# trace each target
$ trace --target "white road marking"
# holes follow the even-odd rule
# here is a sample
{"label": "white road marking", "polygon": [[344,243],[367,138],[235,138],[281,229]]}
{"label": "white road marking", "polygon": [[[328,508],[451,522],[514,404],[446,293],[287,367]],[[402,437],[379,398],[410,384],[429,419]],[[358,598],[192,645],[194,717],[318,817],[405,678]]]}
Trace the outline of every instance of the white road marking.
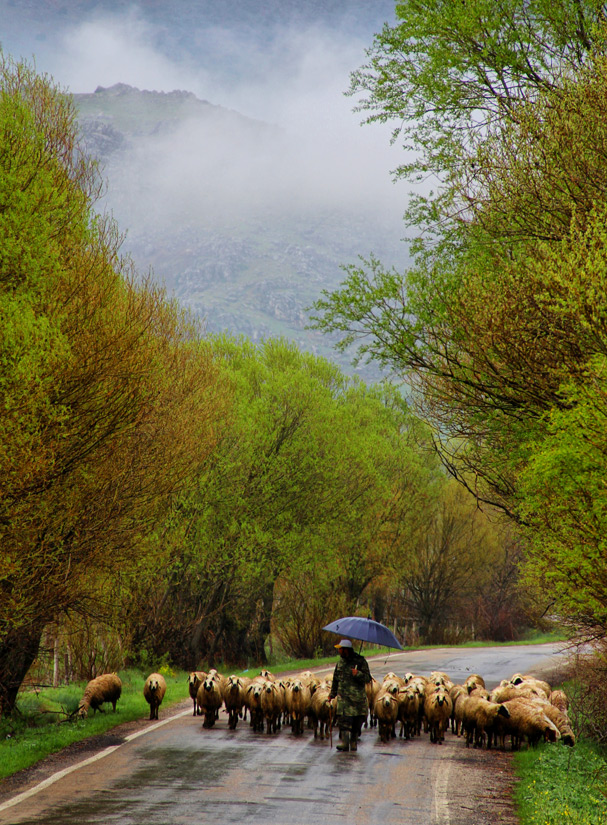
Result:
{"label": "white road marking", "polygon": [[159,728],[166,724],[186,715],[191,715],[191,709],[187,710],[158,722],[140,731],[138,731],[125,737],[123,742],[117,745],[111,746],[81,762],[57,772],[29,790],[24,792],[1,804],[0,805],[0,812],[24,801],[58,781],[64,777],[77,770],[93,763],[116,751],[122,745]]}

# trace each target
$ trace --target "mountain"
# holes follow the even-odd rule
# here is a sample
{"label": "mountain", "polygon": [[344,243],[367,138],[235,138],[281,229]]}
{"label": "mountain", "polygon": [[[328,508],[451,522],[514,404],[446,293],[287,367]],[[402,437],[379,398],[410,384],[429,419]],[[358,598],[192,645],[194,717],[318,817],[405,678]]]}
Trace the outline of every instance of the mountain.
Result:
{"label": "mountain", "polygon": [[[108,190],[98,208],[111,211],[125,234],[124,250],[132,255],[139,272],[148,272],[205,321],[208,330],[243,334],[255,341],[270,335],[284,335],[307,349],[338,361],[350,372],[349,358],[335,355],[330,337],[307,330],[308,308],[323,290],[334,290],[344,277],[343,267],[373,253],[388,265],[404,268],[408,261],[401,216],[406,205],[402,193],[391,184],[389,172],[401,159],[387,159],[389,135],[359,129],[359,116],[351,114],[354,102],[344,99],[349,73],[364,61],[364,49],[385,20],[393,18],[394,0],[152,0],[128,6],[117,0],[0,0],[1,43],[5,53],[35,57],[37,68],[48,73],[74,95],[80,128],[89,153],[99,159]],[[379,377],[376,369],[360,371],[368,381]]]}
{"label": "mountain", "polygon": [[[307,309],[323,290],[335,288],[344,277],[342,266],[372,251],[382,259],[405,261],[406,253],[392,225],[352,193],[345,200],[342,192],[321,191],[304,179],[311,171],[296,166],[302,150],[280,129],[194,97],[190,92],[157,93],[120,84],[74,97],[86,150],[101,161],[109,189],[102,205],[111,210],[121,227],[128,227],[124,248],[131,254],[141,272],[150,268],[171,293],[205,320],[208,331],[229,331],[255,340],[272,335],[284,335],[308,350],[336,359],[330,338],[306,329]],[[340,360],[348,370],[349,358]]]}

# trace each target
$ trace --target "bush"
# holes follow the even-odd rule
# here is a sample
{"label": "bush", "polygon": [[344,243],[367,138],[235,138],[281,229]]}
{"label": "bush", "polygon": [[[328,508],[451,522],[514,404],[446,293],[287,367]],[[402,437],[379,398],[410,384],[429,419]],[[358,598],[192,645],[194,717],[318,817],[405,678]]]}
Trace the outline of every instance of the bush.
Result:
{"label": "bush", "polygon": [[607,746],[607,642],[603,642],[590,653],[578,653],[572,662],[572,676],[566,687],[570,700],[569,714],[576,734],[590,738],[600,745]]}

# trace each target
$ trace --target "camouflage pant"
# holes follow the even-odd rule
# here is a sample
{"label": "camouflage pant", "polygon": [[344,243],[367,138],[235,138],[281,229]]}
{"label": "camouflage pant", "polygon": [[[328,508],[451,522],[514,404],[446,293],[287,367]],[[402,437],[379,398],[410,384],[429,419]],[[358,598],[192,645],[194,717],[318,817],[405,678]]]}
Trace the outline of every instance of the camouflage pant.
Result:
{"label": "camouflage pant", "polygon": [[357,716],[351,716],[339,715],[337,718],[337,722],[340,733],[343,731],[347,731],[354,735],[356,738],[360,738],[362,729],[366,716],[359,715]]}

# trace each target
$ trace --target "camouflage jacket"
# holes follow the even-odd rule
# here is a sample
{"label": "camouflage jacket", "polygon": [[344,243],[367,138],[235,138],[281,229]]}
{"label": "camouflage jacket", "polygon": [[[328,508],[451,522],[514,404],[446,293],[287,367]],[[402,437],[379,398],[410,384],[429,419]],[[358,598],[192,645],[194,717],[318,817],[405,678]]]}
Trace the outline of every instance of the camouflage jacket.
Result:
{"label": "camouflage jacket", "polygon": [[[349,659],[340,659],[335,666],[331,691],[331,697],[337,696],[338,700],[337,707],[337,715],[350,716],[366,715],[368,711],[368,705],[365,686],[372,679],[367,661],[363,656],[354,652]],[[352,668],[356,665],[358,672],[355,677],[352,673]]]}

